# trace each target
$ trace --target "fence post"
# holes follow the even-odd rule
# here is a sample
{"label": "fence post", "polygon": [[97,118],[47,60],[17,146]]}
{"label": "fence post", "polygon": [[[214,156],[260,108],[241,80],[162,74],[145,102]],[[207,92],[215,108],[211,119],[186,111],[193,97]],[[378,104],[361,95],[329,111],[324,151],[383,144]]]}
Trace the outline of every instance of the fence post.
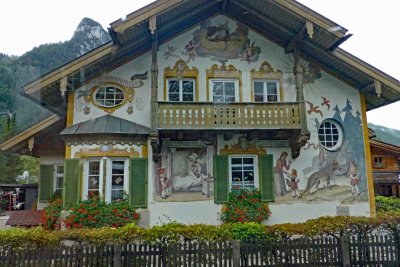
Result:
{"label": "fence post", "polygon": [[240,256],[241,258],[240,251],[240,241],[238,240],[233,240],[232,244],[233,252],[233,267],[240,267]]}
{"label": "fence post", "polygon": [[350,257],[350,239],[349,237],[345,235],[340,238],[341,249],[342,263],[341,267],[349,267],[351,266]]}
{"label": "fence post", "polygon": [[121,267],[122,265],[121,266],[122,254],[122,249],[120,244],[116,244],[115,246],[114,244],[114,248],[113,263],[113,267]]}

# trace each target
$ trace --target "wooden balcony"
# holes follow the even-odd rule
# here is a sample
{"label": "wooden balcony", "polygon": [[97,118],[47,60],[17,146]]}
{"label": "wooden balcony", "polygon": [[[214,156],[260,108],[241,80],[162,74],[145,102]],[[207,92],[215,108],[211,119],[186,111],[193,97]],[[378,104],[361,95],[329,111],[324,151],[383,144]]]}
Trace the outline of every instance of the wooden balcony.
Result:
{"label": "wooden balcony", "polygon": [[292,129],[301,129],[300,123],[299,103],[260,103],[256,102],[246,103],[221,103],[199,102],[192,103],[174,102],[159,102],[158,110],[158,129],[188,129],[192,130],[203,129]]}

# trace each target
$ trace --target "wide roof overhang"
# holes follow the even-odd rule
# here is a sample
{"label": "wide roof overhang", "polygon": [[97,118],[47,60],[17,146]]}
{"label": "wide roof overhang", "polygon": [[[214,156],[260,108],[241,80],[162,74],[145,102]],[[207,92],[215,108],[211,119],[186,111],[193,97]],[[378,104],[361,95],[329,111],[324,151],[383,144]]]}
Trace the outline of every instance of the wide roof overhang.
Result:
{"label": "wide roof overhang", "polygon": [[[124,20],[120,19],[110,24],[109,32],[112,37],[112,41],[68,63],[28,84],[23,87],[26,94],[58,114],[65,114],[65,95],[60,94],[60,81],[67,78],[67,90],[73,91],[92,78],[116,68],[151,49],[152,34],[149,29],[149,18],[156,16],[158,43],[162,44],[177,35],[197,25],[209,17],[222,14],[245,24],[257,32],[281,46],[285,48],[286,52],[291,52],[295,43],[299,47],[301,56],[337,78],[363,93],[366,97],[366,106],[368,111],[394,102],[400,99],[400,82],[396,79],[377,69],[338,47],[343,42],[352,35],[346,35],[346,29],[299,3],[292,0],[219,0],[159,0],[128,15]],[[312,22],[314,34],[311,39],[305,33],[306,22]],[[375,91],[376,81],[380,83],[382,91],[379,97]]]}

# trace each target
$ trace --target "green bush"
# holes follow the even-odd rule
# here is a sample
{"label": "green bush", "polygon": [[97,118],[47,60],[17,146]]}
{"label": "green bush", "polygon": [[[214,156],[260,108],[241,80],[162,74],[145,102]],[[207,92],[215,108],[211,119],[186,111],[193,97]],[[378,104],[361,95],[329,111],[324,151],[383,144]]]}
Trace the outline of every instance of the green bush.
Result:
{"label": "green bush", "polygon": [[163,243],[177,243],[190,240],[197,241],[207,241],[252,240],[256,239],[267,240],[276,240],[303,237],[332,236],[338,238],[345,235],[355,235],[362,237],[375,231],[383,231],[390,234],[400,241],[400,212],[379,213],[376,217],[361,217],[341,216],[331,217],[327,216],[309,220],[303,223],[288,223],[269,226],[252,222],[246,223],[235,223],[218,225],[206,225],[202,224],[186,225],[174,222],[145,229],[137,226],[135,222],[130,223],[118,228],[111,227],[93,228],[75,228],[62,231],[47,231],[40,227],[28,229],[15,228],[0,230],[0,246],[12,246],[16,247],[27,246],[50,246],[59,245],[62,240],[71,240],[99,245],[116,243],[123,244],[132,242]]}
{"label": "green bush", "polygon": [[376,207],[378,212],[400,212],[400,200],[399,198],[389,197],[380,196],[376,196],[375,201],[376,199]]}
{"label": "green bush", "polygon": [[114,227],[120,227],[132,222],[136,222],[139,220],[140,216],[129,204],[127,199],[107,203],[97,195],[92,195],[86,200],[82,201],[75,207],[71,208],[71,212],[64,221],[66,228],[91,228]]}
{"label": "green bush", "polygon": [[48,231],[39,226],[35,228],[28,229],[24,228],[9,228],[0,230],[0,246],[25,247],[35,247],[54,246],[58,245],[60,241],[59,232],[55,231]]}
{"label": "green bush", "polygon": [[267,220],[270,215],[270,211],[267,203],[261,203],[261,192],[257,189],[251,190],[239,189],[235,189],[230,191],[229,196],[228,203],[224,204],[221,210],[221,220],[225,223],[236,223],[255,222],[260,223]]}
{"label": "green bush", "polygon": [[230,232],[233,239],[238,240],[261,240],[270,239],[271,237],[266,230],[266,226],[258,223],[252,222],[249,222],[245,223],[235,223],[231,224],[230,228]]}

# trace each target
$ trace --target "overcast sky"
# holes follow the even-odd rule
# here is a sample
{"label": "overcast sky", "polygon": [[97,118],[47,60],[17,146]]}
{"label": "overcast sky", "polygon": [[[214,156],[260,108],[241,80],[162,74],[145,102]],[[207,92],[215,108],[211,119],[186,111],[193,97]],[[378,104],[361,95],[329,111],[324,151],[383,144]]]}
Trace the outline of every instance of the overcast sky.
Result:
{"label": "overcast sky", "polygon": [[[98,22],[106,29],[110,23],[152,2],[148,0],[70,0],[66,1],[46,0],[4,0],[0,5],[1,9],[0,22],[2,26],[0,46],[0,52],[12,55],[20,55],[41,44],[70,40],[81,18],[88,17]],[[340,47],[399,80],[400,76],[400,54],[397,50],[400,42],[399,28],[400,24],[400,0],[298,0],[303,4],[346,28],[353,36],[343,44]],[[400,112],[400,102],[366,113],[369,122],[400,130],[400,120],[396,118]]]}

